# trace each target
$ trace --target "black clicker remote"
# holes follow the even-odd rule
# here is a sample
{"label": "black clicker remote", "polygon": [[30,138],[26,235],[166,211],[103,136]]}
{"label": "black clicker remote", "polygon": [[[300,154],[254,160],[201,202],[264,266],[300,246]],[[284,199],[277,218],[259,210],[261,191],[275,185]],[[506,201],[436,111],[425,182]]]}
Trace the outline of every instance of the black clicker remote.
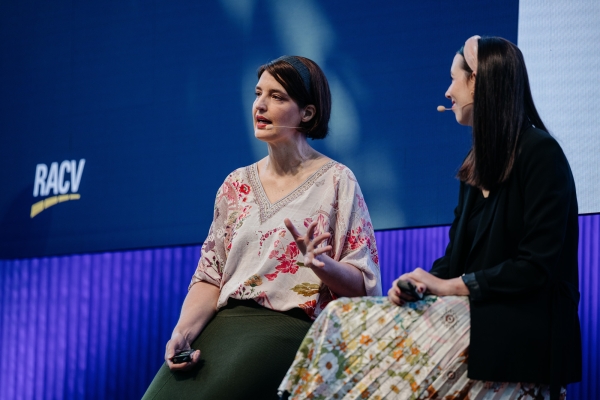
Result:
{"label": "black clicker remote", "polygon": [[178,364],[191,361],[192,360],[191,356],[194,352],[195,350],[193,349],[189,349],[191,350],[187,350],[177,353],[172,359],[173,364]]}
{"label": "black clicker remote", "polygon": [[409,281],[402,280],[398,280],[397,285],[401,292],[411,296],[416,299],[421,299],[423,298],[423,294],[418,292],[416,286]]}

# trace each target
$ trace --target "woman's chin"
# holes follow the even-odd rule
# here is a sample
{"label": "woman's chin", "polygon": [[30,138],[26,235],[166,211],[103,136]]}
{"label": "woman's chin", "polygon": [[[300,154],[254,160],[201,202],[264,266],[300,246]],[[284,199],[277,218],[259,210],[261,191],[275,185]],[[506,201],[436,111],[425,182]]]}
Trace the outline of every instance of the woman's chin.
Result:
{"label": "woman's chin", "polygon": [[472,126],[472,120],[470,116],[471,115],[466,115],[462,113],[457,113],[455,114],[456,120],[460,125],[467,126]]}
{"label": "woman's chin", "polygon": [[272,132],[269,132],[269,130],[255,128],[254,133],[255,138],[259,140],[267,142],[272,136]]}

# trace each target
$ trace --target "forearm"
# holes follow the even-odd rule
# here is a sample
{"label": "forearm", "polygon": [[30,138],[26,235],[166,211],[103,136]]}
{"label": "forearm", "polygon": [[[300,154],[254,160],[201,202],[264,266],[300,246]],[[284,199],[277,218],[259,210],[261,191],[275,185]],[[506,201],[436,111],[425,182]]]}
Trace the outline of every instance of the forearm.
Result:
{"label": "forearm", "polygon": [[315,273],[332,292],[341,297],[352,297],[365,296],[366,292],[363,275],[362,271],[352,265],[337,261],[327,256],[322,256],[321,260],[325,265],[321,267],[312,266],[311,268]]}
{"label": "forearm", "polygon": [[177,333],[182,335],[190,343],[196,338],[212,318],[216,312],[216,307],[220,291],[218,287],[206,282],[198,282],[191,287],[184,301],[181,311],[179,319],[173,331],[173,334]]}

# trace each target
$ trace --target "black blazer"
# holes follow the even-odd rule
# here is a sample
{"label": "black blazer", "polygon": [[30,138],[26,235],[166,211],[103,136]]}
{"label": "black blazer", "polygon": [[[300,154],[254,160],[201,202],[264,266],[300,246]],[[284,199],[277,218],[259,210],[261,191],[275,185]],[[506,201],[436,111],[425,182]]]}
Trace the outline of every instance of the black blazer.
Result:
{"label": "black blazer", "polygon": [[491,193],[486,201],[472,246],[465,245],[466,226],[470,210],[475,201],[478,189],[461,182],[458,204],[450,231],[450,241],[444,256],[434,262],[431,273],[445,279],[462,276],[470,290],[471,322],[471,334],[468,375],[471,379],[492,381],[566,384],[581,380],[581,344],[578,311],[578,209],[574,182],[568,162],[558,143],[546,132],[530,127],[523,132],[519,140],[516,159],[509,179]]}

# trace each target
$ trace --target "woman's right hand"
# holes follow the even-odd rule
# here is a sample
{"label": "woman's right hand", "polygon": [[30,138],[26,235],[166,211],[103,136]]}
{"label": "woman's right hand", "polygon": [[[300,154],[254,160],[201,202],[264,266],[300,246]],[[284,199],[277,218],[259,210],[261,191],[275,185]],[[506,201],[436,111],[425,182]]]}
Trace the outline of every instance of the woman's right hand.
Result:
{"label": "woman's right hand", "polygon": [[190,369],[196,365],[200,358],[200,350],[195,350],[191,357],[191,361],[182,363],[174,364],[171,359],[177,354],[183,351],[191,349],[190,344],[181,333],[174,331],[170,340],[167,342],[165,354],[165,361],[170,370],[175,371],[184,371]]}
{"label": "woman's right hand", "polygon": [[325,266],[323,259],[330,257],[326,254],[331,251],[332,247],[331,245],[321,246],[320,245],[328,240],[331,236],[330,232],[323,233],[315,237],[314,235],[317,225],[317,221],[313,221],[308,227],[305,235],[300,234],[289,218],[285,218],[284,223],[290,233],[295,241],[298,248],[304,257],[304,266],[310,268],[314,267],[321,268]]}

